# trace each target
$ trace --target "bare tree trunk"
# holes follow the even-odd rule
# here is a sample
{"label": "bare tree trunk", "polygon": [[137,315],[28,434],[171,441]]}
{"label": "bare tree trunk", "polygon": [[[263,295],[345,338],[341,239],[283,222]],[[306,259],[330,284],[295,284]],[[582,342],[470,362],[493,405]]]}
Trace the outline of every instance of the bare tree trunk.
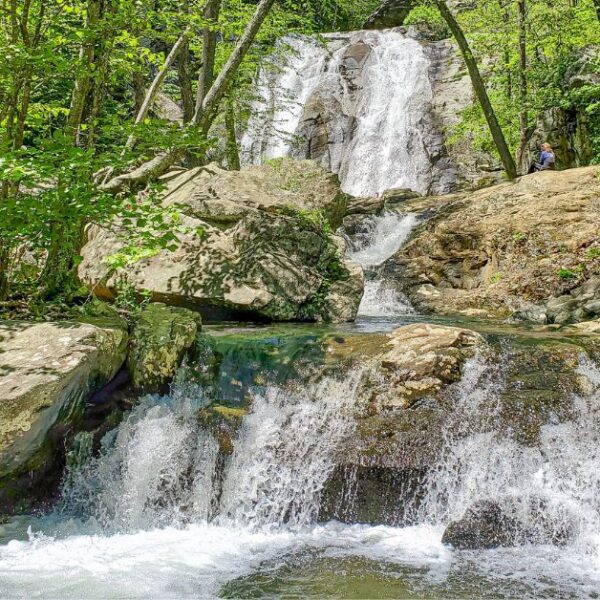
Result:
{"label": "bare tree trunk", "polygon": [[229,169],[232,170],[239,171],[241,167],[237,142],[235,116],[235,109],[232,97],[229,95],[226,102],[225,117],[226,139],[226,152]]}
{"label": "bare tree trunk", "polygon": [[[167,56],[161,68],[156,75],[146,94],[144,100],[135,120],[135,125],[139,125],[146,117],[164,80],[170,68],[173,64],[179,53],[187,42],[188,30],[186,30],[178,39]],[[127,139],[124,150],[132,148],[135,143],[135,136],[133,132]]]}
{"label": "bare tree trunk", "polygon": [[192,86],[190,58],[189,43],[187,40],[180,52],[177,68],[178,68],[178,80],[181,92],[182,107],[183,115],[183,123],[186,124],[192,120],[195,108]]}
{"label": "bare tree trunk", "polygon": [[521,165],[528,141],[528,109],[527,111],[528,93],[527,68],[528,67],[527,52],[527,42],[526,25],[527,13],[526,0],[517,0],[518,16],[519,42],[519,119],[520,129],[519,146],[517,152],[517,164]]}
{"label": "bare tree trunk", "polygon": [[204,9],[203,16],[206,20],[211,22],[211,26],[207,26],[203,29],[202,36],[203,41],[202,56],[202,64],[199,75],[195,105],[194,114],[201,110],[204,99],[214,80],[214,70],[217,39],[217,33],[214,29],[214,25],[218,21],[221,5],[221,0],[207,0]]}
{"label": "bare tree trunk", "polygon": [[486,90],[485,85],[472,51],[460,26],[444,0],[434,0],[435,4],[446,22],[457,42],[466,63],[475,92],[481,105],[492,136],[508,177],[514,180],[517,176],[517,171],[514,159],[509,149]]}
{"label": "bare tree trunk", "polygon": [[223,97],[230,83],[273,5],[275,0],[261,0],[257,7],[254,15],[231,55],[203,100],[201,107],[197,107],[193,120],[194,124],[200,126],[203,131],[207,132],[214,117],[214,112],[218,104]]}
{"label": "bare tree trunk", "polygon": [[88,0],[85,33],[88,37],[83,43],[80,51],[79,66],[81,72],[76,79],[72,96],[71,104],[66,126],[66,133],[73,141],[74,145],[79,145],[79,135],[87,97],[92,83],[92,72],[89,66],[94,63],[95,55],[95,45],[97,33],[97,28],[100,20],[101,8],[101,4],[100,0]]}

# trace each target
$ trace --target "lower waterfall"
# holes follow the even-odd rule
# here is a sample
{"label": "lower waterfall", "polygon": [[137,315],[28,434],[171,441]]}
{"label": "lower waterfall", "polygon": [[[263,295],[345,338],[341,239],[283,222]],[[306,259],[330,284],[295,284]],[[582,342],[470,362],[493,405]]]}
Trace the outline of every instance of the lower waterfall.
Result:
{"label": "lower waterfall", "polygon": [[[383,583],[397,597],[594,597],[600,585],[600,368],[584,359],[578,369],[586,393],[564,399],[572,408],[572,419],[544,425],[537,448],[518,442],[502,420],[500,399],[504,388],[503,355],[493,359],[478,357],[468,362],[463,379],[452,388],[448,400],[454,408],[445,426],[445,448],[425,483],[425,498],[415,510],[415,524],[399,527],[319,521],[320,494],[334,468],[341,446],[354,438],[353,412],[364,372],[358,367],[345,376],[329,374],[303,381],[301,376],[283,386],[264,385],[250,390],[250,412],[232,434],[233,450],[224,456],[217,436],[197,418],[209,403],[202,387],[179,380],[168,397],[147,396],[105,440],[100,455],[74,467],[65,479],[64,499],[54,513],[30,524],[27,538],[0,545],[0,587],[4,597],[28,597],[41,588],[47,596],[64,598],[301,597],[310,589],[314,597],[339,597],[367,578],[371,582],[362,597],[372,597]],[[542,525],[562,529],[566,523],[574,535],[561,546],[525,541],[520,546],[486,551],[454,551],[440,542],[445,526],[477,499],[492,499],[517,511],[534,508],[543,514]]]}
{"label": "lower waterfall", "polygon": [[201,390],[184,384],[168,398],[154,396],[145,397],[120,426],[105,438],[100,456],[91,460],[68,477],[64,492],[63,511],[92,521],[106,531],[129,531],[162,526],[207,521],[245,526],[309,525],[317,520],[322,489],[336,464],[336,451],[352,432],[352,404],[362,371],[358,370],[343,381],[329,376],[317,383],[295,389],[269,386],[251,391],[252,412],[243,421],[236,439],[233,454],[226,460],[222,487],[217,485],[218,444],[213,435],[198,423],[198,411],[205,403]]}

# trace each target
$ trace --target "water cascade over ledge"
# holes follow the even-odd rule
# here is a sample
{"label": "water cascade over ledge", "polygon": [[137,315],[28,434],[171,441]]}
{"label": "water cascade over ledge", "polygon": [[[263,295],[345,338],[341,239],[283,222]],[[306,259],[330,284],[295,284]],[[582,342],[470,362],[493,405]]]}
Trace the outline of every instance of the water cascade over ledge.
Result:
{"label": "water cascade over ledge", "polygon": [[429,63],[421,43],[396,30],[359,32],[346,35],[333,34],[324,36],[324,43],[308,37],[290,36],[283,39],[271,64],[263,67],[258,83],[259,98],[253,107],[253,115],[240,146],[244,163],[253,164],[280,157],[311,158],[339,174],[343,191],[355,196],[374,196],[392,188],[409,188],[425,194],[431,186],[432,174],[424,123],[433,93],[428,73]]}
{"label": "water cascade over ledge", "polygon": [[[355,438],[355,409],[365,381],[364,369],[354,367],[349,374],[294,375],[283,385],[266,384],[249,388],[247,416],[232,412],[237,424],[229,431],[233,448],[224,452],[222,432],[198,418],[213,400],[207,387],[182,378],[168,397],[146,396],[121,425],[105,437],[100,455],[72,468],[66,476],[64,499],[52,516],[31,526],[29,539],[0,546],[0,585],[8,596],[35,590],[40,584],[62,596],[112,597],[125,594],[131,597],[177,597],[193,595],[243,597],[260,594],[262,578],[278,577],[279,569],[297,570],[296,556],[301,556],[309,577],[321,577],[347,560],[360,561],[363,576],[376,564],[383,564],[414,590],[428,590],[436,595],[456,595],[462,589],[474,594],[495,586],[509,596],[585,595],[599,586],[600,516],[598,471],[600,368],[585,358],[578,369],[586,393],[563,398],[569,418],[551,420],[540,429],[539,445],[524,444],[505,421],[503,410],[507,356],[477,356],[466,365],[464,377],[448,391],[453,409],[444,427],[444,448],[425,480],[424,496],[413,508],[412,524],[399,527],[320,522],[322,494],[344,447]],[[484,556],[473,552],[453,553],[440,542],[445,526],[478,500],[492,500],[529,525],[527,533],[539,527],[540,543],[533,545],[529,537],[514,548],[498,549]],[[548,531],[568,534],[561,547],[547,543],[543,536]],[[349,480],[348,506],[356,500]]]}

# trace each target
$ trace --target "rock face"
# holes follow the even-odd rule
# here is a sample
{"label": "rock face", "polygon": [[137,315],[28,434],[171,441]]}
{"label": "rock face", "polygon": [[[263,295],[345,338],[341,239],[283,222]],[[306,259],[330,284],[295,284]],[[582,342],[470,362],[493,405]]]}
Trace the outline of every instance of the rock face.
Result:
{"label": "rock face", "polygon": [[154,300],[198,309],[208,318],[240,317],[258,320],[352,321],[355,317],[363,290],[362,272],[358,266],[344,259],[345,243],[328,232],[340,224],[346,208],[347,197],[341,193],[336,176],[307,161],[278,160],[262,167],[251,167],[238,172],[225,171],[214,165],[178,173],[168,179],[163,205],[180,207],[184,232],[180,234],[176,251],[164,250],[131,266],[114,270],[104,260],[128,245],[124,236],[120,237],[111,231],[94,227],[88,233],[88,241],[82,252],[84,258],[79,268],[79,276],[99,297],[113,299],[124,281],[140,292],[149,292]]}
{"label": "rock face", "polygon": [[127,364],[134,387],[139,390],[158,389],[173,378],[184,356],[192,347],[201,328],[201,315],[183,308],[169,307],[160,303],[152,303],[146,307],[136,319],[132,333]]}
{"label": "rock face", "polygon": [[371,339],[368,343],[376,353],[367,360],[370,367],[365,376],[357,410],[355,436],[340,457],[339,464],[326,489],[321,516],[355,522],[398,524],[410,521],[410,507],[423,491],[422,482],[428,469],[437,461],[443,445],[443,427],[446,417],[443,398],[448,385],[459,380],[467,360],[479,350],[485,352],[487,345],[479,334],[465,329],[427,324],[416,324],[399,328],[387,338],[387,343]]}
{"label": "rock face", "polygon": [[386,274],[396,280],[416,308],[431,312],[504,317],[511,315],[540,323],[550,322],[567,323],[592,319],[598,316],[599,305],[598,270],[600,266],[600,246],[598,225],[600,221],[600,183],[597,166],[560,172],[545,172],[524,177],[513,183],[507,183],[470,194],[430,200],[431,218],[418,228],[409,242],[386,265]]}
{"label": "rock face", "polygon": [[125,360],[128,335],[119,322],[103,322],[100,326],[73,322],[36,324],[20,322],[7,322],[0,325],[0,510],[14,507],[25,489],[34,492],[49,471],[55,468],[64,452],[64,439],[67,432],[76,430],[89,396],[113,378]]}
{"label": "rock face", "polygon": [[[462,367],[466,359],[473,356],[477,347],[484,347],[484,341],[480,335],[470,330],[424,323],[411,325],[399,328],[392,333],[382,355],[377,358],[377,367],[370,385],[374,385],[370,392],[370,412],[388,409],[409,408],[425,397],[435,397],[444,385],[458,381],[461,377]],[[377,386],[378,378],[383,385]]]}
{"label": "rock face", "polygon": [[527,502],[524,511],[519,500],[510,498],[500,502],[487,500],[477,502],[469,507],[462,518],[449,524],[443,534],[442,542],[458,549],[488,549],[500,547],[512,547],[526,542],[538,544],[564,544],[573,534],[573,528],[567,515],[563,518],[561,527],[556,528],[544,519],[544,505],[539,502]]}
{"label": "rock face", "polygon": [[384,0],[379,8],[369,17],[364,26],[365,29],[381,29],[402,26],[415,4],[414,0]]}

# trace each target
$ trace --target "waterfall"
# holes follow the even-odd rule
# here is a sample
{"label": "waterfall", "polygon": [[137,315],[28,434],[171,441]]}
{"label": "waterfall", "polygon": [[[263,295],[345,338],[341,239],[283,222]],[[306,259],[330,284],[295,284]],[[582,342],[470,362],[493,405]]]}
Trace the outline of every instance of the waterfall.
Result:
{"label": "waterfall", "polygon": [[343,191],[356,196],[374,196],[392,188],[407,188],[426,193],[431,186],[432,176],[424,123],[433,93],[428,74],[429,62],[420,43],[395,30],[357,32],[346,35],[325,35],[323,43],[310,37],[289,36],[282,40],[273,58],[262,68],[258,81],[258,98],[252,106],[252,116],[241,142],[242,157],[245,163],[255,164],[278,157],[312,158],[339,174]]}
{"label": "waterfall", "polygon": [[526,445],[518,441],[509,425],[503,424],[501,394],[503,387],[502,360],[493,365],[478,356],[468,364],[465,377],[452,391],[453,410],[446,424],[444,452],[428,477],[426,496],[419,509],[419,520],[437,523],[445,523],[461,518],[467,507],[479,501],[491,500],[498,503],[506,513],[518,518],[534,539],[541,528],[550,534],[539,538],[561,538],[565,532],[572,531],[575,545],[595,555],[600,552],[600,369],[586,358],[582,359],[578,370],[586,388],[585,393],[566,398],[572,417],[567,421],[552,420],[541,428],[538,445]]}
{"label": "waterfall", "polygon": [[307,525],[315,522],[318,515],[321,491],[336,464],[336,452],[353,430],[352,406],[361,374],[359,369],[345,379],[328,377],[299,389],[272,386],[250,389],[252,412],[245,419],[236,440],[233,456],[226,464],[222,489],[217,479],[218,443],[211,432],[199,424],[198,411],[208,403],[198,387],[180,384],[169,397],[147,396],[121,425],[104,439],[102,453],[68,477],[62,507],[63,512],[91,520],[106,531],[133,531],[155,527],[213,520],[243,526]]}
{"label": "waterfall", "polygon": [[391,317],[415,313],[409,301],[396,287],[393,282],[386,279],[380,272],[379,267],[399,250],[409,237],[417,222],[417,216],[413,214],[399,214],[391,212],[387,212],[377,216],[366,217],[361,225],[362,231],[351,244],[351,248],[348,254],[351,259],[359,263],[367,273],[364,295],[359,308],[358,314],[362,316],[381,317]]}
{"label": "waterfall", "polygon": [[352,408],[361,374],[360,369],[342,382],[328,377],[304,389],[290,391],[272,387],[254,396],[252,413],[245,421],[234,452],[232,463],[225,480],[222,509],[225,516],[239,523],[308,525],[315,522],[319,511],[321,490],[336,465],[336,451],[351,434],[353,427]]}

